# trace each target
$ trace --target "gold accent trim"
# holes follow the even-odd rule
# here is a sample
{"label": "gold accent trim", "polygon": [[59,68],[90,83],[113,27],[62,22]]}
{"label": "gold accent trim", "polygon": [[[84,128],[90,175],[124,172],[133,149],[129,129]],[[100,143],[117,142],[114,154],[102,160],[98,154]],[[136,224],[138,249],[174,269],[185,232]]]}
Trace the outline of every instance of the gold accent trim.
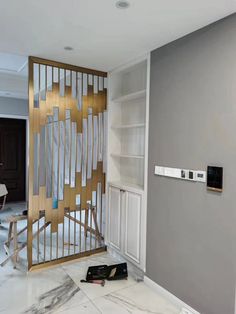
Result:
{"label": "gold accent trim", "polygon": [[32,265],[31,268],[27,269],[30,271],[33,271],[41,269],[46,268],[57,265],[59,263],[63,263],[74,260],[80,258],[89,256],[107,251],[107,247],[105,246],[100,248],[99,248],[88,251],[83,252],[73,255],[65,257],[60,258],[55,260],[46,262],[44,263],[40,263],[36,265]]}

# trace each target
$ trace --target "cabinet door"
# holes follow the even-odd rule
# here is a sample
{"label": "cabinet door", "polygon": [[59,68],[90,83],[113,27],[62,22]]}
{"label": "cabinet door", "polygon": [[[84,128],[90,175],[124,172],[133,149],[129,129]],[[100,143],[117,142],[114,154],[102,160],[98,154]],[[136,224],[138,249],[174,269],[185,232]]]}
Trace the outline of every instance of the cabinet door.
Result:
{"label": "cabinet door", "polygon": [[110,244],[120,251],[121,247],[121,241],[120,237],[121,223],[121,194],[120,189],[113,187],[109,187],[109,236]]}
{"label": "cabinet door", "polygon": [[139,264],[140,263],[141,239],[141,210],[142,196],[138,194],[131,192],[126,192],[125,218],[125,238],[124,251],[125,255],[134,261]]}

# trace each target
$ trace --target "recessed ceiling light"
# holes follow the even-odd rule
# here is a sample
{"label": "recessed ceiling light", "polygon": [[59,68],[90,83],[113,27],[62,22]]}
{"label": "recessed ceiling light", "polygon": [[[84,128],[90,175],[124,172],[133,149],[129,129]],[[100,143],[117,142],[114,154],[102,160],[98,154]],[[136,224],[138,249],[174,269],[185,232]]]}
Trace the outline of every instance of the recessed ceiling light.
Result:
{"label": "recessed ceiling light", "polygon": [[68,51],[72,51],[73,49],[74,48],[70,46],[66,46],[65,45],[64,50]]}
{"label": "recessed ceiling light", "polygon": [[124,0],[121,0],[116,2],[116,7],[120,9],[126,9],[130,6],[129,2]]}

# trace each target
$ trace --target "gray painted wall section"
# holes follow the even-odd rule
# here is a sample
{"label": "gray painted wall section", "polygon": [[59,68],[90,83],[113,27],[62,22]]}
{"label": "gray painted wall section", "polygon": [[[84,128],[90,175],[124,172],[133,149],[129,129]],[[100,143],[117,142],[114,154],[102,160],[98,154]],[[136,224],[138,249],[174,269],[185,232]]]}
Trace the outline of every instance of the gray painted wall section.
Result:
{"label": "gray painted wall section", "polygon": [[[147,276],[188,304],[200,312],[206,314],[234,314],[235,297],[236,193],[236,14],[151,53],[151,73],[149,159],[148,200],[147,235]],[[205,184],[178,180],[154,175],[154,165],[160,165],[180,168],[205,170],[208,165],[220,165],[224,167],[224,190],[222,194],[207,192]]]}
{"label": "gray painted wall section", "polygon": [[28,116],[28,100],[22,99],[10,98],[4,97],[0,97],[0,116],[1,114],[8,115],[15,115]]}

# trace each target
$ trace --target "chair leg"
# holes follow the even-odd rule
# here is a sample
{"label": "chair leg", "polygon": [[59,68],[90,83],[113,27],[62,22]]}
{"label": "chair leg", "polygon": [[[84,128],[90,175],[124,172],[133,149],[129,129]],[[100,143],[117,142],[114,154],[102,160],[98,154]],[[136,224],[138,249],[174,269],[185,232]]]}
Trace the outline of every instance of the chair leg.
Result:
{"label": "chair leg", "polygon": [[17,249],[18,249],[17,236],[17,222],[14,221],[13,224],[13,237],[14,253],[15,253],[13,258],[14,268],[16,268],[16,266],[18,258]]}

